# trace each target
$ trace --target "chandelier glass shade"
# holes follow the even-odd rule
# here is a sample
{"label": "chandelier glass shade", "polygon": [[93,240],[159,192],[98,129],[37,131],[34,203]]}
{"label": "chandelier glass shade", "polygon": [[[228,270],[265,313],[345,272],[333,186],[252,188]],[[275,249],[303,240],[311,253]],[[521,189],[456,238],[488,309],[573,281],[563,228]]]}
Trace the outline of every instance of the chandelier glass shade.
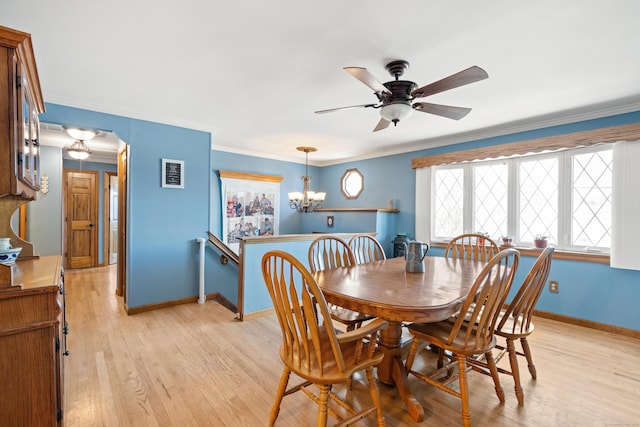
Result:
{"label": "chandelier glass shade", "polygon": [[72,144],[66,150],[70,157],[77,160],[83,160],[89,157],[90,152],[86,144],[81,140],[77,140]]}
{"label": "chandelier glass shade", "polygon": [[297,150],[302,151],[306,153],[305,168],[305,176],[301,177],[303,181],[303,192],[289,192],[288,195],[290,207],[300,212],[312,212],[322,207],[326,196],[326,192],[316,192],[310,190],[310,186],[311,176],[308,175],[308,152],[318,151],[313,147],[297,147]]}

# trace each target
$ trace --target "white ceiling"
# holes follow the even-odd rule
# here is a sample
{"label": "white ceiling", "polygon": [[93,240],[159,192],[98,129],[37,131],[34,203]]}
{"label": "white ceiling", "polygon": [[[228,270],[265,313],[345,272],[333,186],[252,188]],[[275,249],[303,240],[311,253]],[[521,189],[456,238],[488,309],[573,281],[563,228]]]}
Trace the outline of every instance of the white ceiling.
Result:
{"label": "white ceiling", "polygon": [[[83,0],[12,0],[0,4],[0,24],[32,34],[45,101],[119,115],[210,131],[215,149],[304,162],[304,155],[294,148],[303,145],[316,146],[320,151],[310,154],[310,163],[320,165],[403,152],[532,128],[640,110],[640,2],[636,0],[549,0],[521,2],[511,0],[438,2],[425,0],[385,1],[374,0],[276,1],[202,1],[157,2],[148,0],[95,2]],[[477,64],[488,72],[489,79],[422,99],[429,102],[474,108],[471,114],[459,121],[417,112],[395,127],[371,133],[379,119],[379,109],[355,109],[319,115],[316,110],[376,102],[373,91],[341,69],[345,66],[364,66],[382,82],[392,80],[383,66],[392,59],[405,59],[412,65],[402,78],[422,86]]]}
{"label": "white ceiling", "polygon": [[[94,138],[86,142],[90,152],[90,156],[87,161],[113,164],[117,164],[117,152],[121,141],[115,133],[100,131]],[[58,147],[70,147],[75,140],[68,135],[60,125],[42,122],[40,125],[40,140],[42,145]],[[65,150],[63,150],[63,159],[76,160],[69,156]]]}

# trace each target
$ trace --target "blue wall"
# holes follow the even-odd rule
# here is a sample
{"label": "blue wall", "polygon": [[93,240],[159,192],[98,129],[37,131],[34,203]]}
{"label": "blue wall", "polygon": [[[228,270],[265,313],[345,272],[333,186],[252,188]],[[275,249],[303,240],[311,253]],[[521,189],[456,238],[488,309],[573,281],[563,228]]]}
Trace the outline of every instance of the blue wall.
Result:
{"label": "blue wall", "polygon": [[[302,218],[288,206],[287,193],[294,191],[301,191],[303,183],[300,177],[305,174],[305,165],[301,164],[267,159],[251,156],[247,156],[219,151],[211,151],[211,197],[209,202],[211,211],[210,230],[220,238],[222,234],[221,207],[222,196],[221,191],[221,185],[218,170],[224,170],[238,172],[243,172],[284,177],[280,185],[280,217],[279,234],[294,234],[299,233]],[[319,173],[318,168],[309,167],[309,173],[314,176]]]}
{"label": "blue wall", "polygon": [[[112,131],[130,146],[130,171],[128,184],[130,196],[128,208],[129,221],[128,226],[127,257],[128,261],[126,302],[129,307],[158,303],[198,295],[198,247],[195,238],[206,237],[209,226],[209,173],[210,137],[208,133],[139,120],[51,104],[47,104],[47,111],[39,118],[44,122]],[[161,161],[164,157],[185,161],[185,189],[167,189],[161,187]]]}
{"label": "blue wall", "polygon": [[27,222],[27,240],[34,244],[34,253],[42,256],[62,254],[63,222],[62,214],[63,210],[62,167],[62,160],[61,149],[56,147],[41,146],[40,157],[40,169],[42,174],[48,176],[49,188],[48,193],[39,192],[35,201],[30,202],[27,206],[28,217]]}
{"label": "blue wall", "polygon": [[[412,239],[415,235],[415,172],[411,167],[411,160],[418,157],[483,147],[600,128],[640,122],[640,111],[616,116],[524,132],[380,158],[323,167],[316,185],[328,192],[326,206],[337,207],[385,207],[389,198],[393,198],[394,206],[401,210],[395,232],[406,232]],[[550,280],[559,280],[560,292],[556,294],[544,293],[536,307],[540,310],[633,329],[640,330],[640,311],[635,308],[634,302],[640,300],[640,271],[615,269],[603,264],[555,260],[551,271]],[[340,179],[345,170],[357,167],[364,174],[364,191],[357,200],[347,200],[340,194],[339,185]],[[523,257],[518,280],[522,281],[535,259]],[[438,250],[433,248],[428,255],[438,255]]]}
{"label": "blue wall", "polygon": [[[207,229],[220,236],[222,227],[220,185],[217,173],[218,169],[282,176],[280,234],[293,234],[324,226],[327,213],[299,214],[288,208],[285,193],[301,189],[305,165],[210,150],[210,134],[202,132],[55,105],[47,105],[47,112],[40,117],[43,122],[68,124],[112,131],[131,146],[130,174],[128,305],[132,307],[197,295],[197,250],[196,237],[206,237]],[[388,225],[387,235],[404,232],[412,238],[415,234],[415,172],[411,167],[411,159],[423,156],[519,141],[640,121],[640,111],[606,118],[524,132],[409,153],[318,168],[310,167],[314,187],[327,192],[326,208],[384,208],[390,198],[400,211]],[[560,292],[556,294],[545,293],[537,307],[541,310],[634,329],[640,329],[640,316],[631,306],[631,302],[640,300],[640,271],[612,269],[607,265],[555,260],[550,278],[560,282]],[[237,302],[236,271],[231,265],[222,266],[216,254],[209,250],[207,256],[207,279],[206,292],[219,292],[233,302]],[[162,158],[185,160],[185,190],[160,188],[160,163]],[[356,167],[364,174],[364,190],[357,200],[346,200],[340,193],[340,179],[345,169]],[[370,221],[364,217],[343,217],[336,214],[335,232],[354,231],[341,229]],[[525,274],[532,263],[524,258],[520,274]],[[437,249],[429,253],[437,256]]]}
{"label": "blue wall", "polygon": [[[553,259],[549,279],[559,281],[559,293],[550,293],[545,288],[535,309],[553,313],[633,329],[640,330],[640,315],[638,311],[636,302],[640,295],[640,271],[613,269],[604,264],[561,260]],[[509,296],[509,300],[513,297],[536,260],[535,257],[522,256],[520,262],[513,286]],[[429,250],[428,256],[443,256],[445,251],[441,248],[433,248]]]}
{"label": "blue wall", "polygon": [[[319,174],[317,186],[327,192],[326,207],[341,208],[387,208],[388,199],[392,199],[393,207],[401,211],[395,215],[397,223],[397,230],[392,230],[394,237],[397,232],[404,232],[413,238],[415,226],[415,173],[411,167],[411,160],[422,155],[415,153],[401,154],[379,158],[324,167]],[[356,168],[364,175],[364,188],[358,199],[348,200],[341,193],[340,180],[346,169]]]}
{"label": "blue wall", "polygon": [[[325,206],[340,208],[359,207],[386,207],[388,199],[392,199],[394,207],[400,209],[397,225],[397,232],[405,232],[410,237],[415,237],[415,172],[411,167],[412,159],[421,157],[534,139],[539,138],[626,124],[640,122],[640,111],[631,113],[523,132],[471,141],[463,143],[368,160],[340,164],[321,168],[320,173],[314,177],[315,186],[328,192]],[[357,167],[364,176],[364,190],[358,199],[348,200],[343,197],[340,191],[340,179],[345,170]]]}
{"label": "blue wall", "polygon": [[[247,156],[219,151],[211,151],[210,182],[211,191],[209,201],[210,216],[209,229],[212,233],[222,239],[222,205],[221,184],[219,176],[219,170],[253,173],[283,177],[280,187],[280,215],[279,234],[294,234],[299,233],[303,217],[290,209],[287,199],[287,193],[291,191],[299,191],[302,187],[302,180],[299,178],[305,174],[305,166],[301,164],[267,159],[251,156]],[[238,305],[238,268],[230,263],[223,266],[220,262],[220,254],[212,249],[207,251],[207,259],[205,267],[206,284],[205,289],[206,293],[218,293],[235,305]],[[318,172],[317,168],[310,167],[310,173],[314,176]]]}

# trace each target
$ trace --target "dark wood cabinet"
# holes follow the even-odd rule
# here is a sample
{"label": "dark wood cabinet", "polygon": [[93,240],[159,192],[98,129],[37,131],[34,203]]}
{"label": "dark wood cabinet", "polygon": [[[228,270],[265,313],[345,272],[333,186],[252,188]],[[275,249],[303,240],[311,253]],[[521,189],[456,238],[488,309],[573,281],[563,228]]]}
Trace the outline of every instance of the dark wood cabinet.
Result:
{"label": "dark wood cabinet", "polygon": [[40,148],[38,115],[45,111],[30,34],[0,26],[0,118],[0,188],[0,196],[13,195],[33,200],[40,187]]}
{"label": "dark wood cabinet", "polygon": [[47,426],[61,426],[63,417],[63,398],[64,358],[66,354],[66,335],[68,330],[65,315],[64,280],[60,256],[47,256],[34,259],[20,260],[13,266],[0,265],[0,268],[12,268],[13,286],[0,286],[0,382],[3,396],[0,400],[0,425],[5,426],[28,426],[32,427]]}

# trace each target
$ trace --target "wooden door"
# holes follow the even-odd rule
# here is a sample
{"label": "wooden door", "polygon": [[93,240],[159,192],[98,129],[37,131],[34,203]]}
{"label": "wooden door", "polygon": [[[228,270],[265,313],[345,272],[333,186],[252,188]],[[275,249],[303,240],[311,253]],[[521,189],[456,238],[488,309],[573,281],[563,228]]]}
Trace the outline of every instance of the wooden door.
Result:
{"label": "wooden door", "polygon": [[65,186],[66,236],[66,262],[67,268],[82,268],[95,267],[97,263],[98,219],[98,171],[82,171],[65,169]]}
{"label": "wooden door", "polygon": [[127,190],[129,146],[125,144],[119,149],[118,156],[118,197],[117,218],[118,239],[117,262],[117,275],[116,296],[124,296],[124,302],[127,303],[126,292],[126,251],[127,229]]}
{"label": "wooden door", "polygon": [[27,209],[27,204],[24,204],[20,206],[19,211],[19,231],[18,236],[22,239],[27,241],[29,240],[27,234],[27,216],[28,218]]}

